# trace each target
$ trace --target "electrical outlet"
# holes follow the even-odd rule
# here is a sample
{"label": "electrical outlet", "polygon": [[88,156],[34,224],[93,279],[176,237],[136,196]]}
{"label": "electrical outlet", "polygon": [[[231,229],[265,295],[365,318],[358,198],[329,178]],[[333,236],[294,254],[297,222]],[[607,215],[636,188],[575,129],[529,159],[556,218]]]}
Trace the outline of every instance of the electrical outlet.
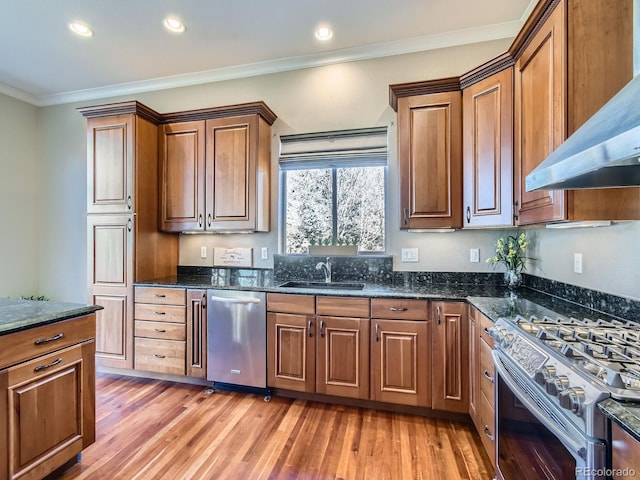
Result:
{"label": "electrical outlet", "polygon": [[477,263],[480,261],[479,256],[479,249],[477,248],[471,248],[470,251],[470,262],[473,263]]}
{"label": "electrical outlet", "polygon": [[268,248],[266,247],[262,247],[261,250],[261,259],[263,260],[267,260],[268,258]]}
{"label": "electrical outlet", "polygon": [[404,262],[418,262],[419,260],[418,252],[418,248],[405,248],[401,249],[401,261]]}
{"label": "electrical outlet", "polygon": [[574,273],[582,274],[583,272],[582,258],[582,254],[580,253],[574,253]]}
{"label": "electrical outlet", "polygon": [[201,246],[201,254],[200,252],[201,259],[206,259],[207,257],[207,247],[205,246]]}

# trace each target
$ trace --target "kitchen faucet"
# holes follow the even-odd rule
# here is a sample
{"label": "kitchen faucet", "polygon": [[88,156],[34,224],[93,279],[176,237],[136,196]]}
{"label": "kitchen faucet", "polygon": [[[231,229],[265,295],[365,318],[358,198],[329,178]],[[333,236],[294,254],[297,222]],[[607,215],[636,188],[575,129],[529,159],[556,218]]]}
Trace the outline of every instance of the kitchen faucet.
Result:
{"label": "kitchen faucet", "polygon": [[330,259],[331,258],[327,257],[325,262],[321,262],[317,263],[316,268],[316,270],[323,270],[325,277],[325,283],[331,283],[331,270]]}

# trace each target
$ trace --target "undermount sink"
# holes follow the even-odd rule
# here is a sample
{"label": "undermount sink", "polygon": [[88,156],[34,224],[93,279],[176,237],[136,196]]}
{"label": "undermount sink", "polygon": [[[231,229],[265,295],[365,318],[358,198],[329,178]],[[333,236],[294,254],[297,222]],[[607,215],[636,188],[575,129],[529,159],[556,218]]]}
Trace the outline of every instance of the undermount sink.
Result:
{"label": "undermount sink", "polygon": [[327,282],[303,281],[289,281],[278,286],[282,287],[297,288],[320,289],[337,289],[358,290],[362,290],[366,284],[362,283],[357,283],[335,282],[325,283]]}

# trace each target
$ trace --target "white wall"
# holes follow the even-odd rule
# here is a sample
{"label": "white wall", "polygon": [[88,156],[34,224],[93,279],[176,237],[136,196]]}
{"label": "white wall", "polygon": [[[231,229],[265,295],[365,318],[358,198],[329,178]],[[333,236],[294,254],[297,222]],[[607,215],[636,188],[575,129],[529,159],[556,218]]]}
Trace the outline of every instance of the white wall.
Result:
{"label": "white wall", "polygon": [[[162,113],[261,100],[265,101],[279,117],[273,126],[272,151],[272,228],[270,233],[246,235],[182,235],[180,243],[180,264],[185,265],[212,265],[212,258],[200,261],[200,246],[250,246],[257,254],[262,246],[269,247],[270,257],[268,261],[255,260],[256,267],[272,267],[271,254],[277,251],[277,135],[284,134],[387,125],[390,129],[388,253],[396,256],[395,269],[443,271],[493,271],[483,260],[492,255],[495,240],[503,231],[468,231],[422,234],[400,232],[397,216],[399,209],[395,127],[396,115],[388,104],[388,84],[431,79],[461,74],[505,50],[510,42],[496,41],[422,53],[315,68],[196,86],[144,93],[134,96],[83,102],[82,106],[135,98]],[[37,226],[30,224],[29,242],[38,233],[40,264],[38,275],[41,292],[61,301],[86,301],[86,155],[85,120],[76,110],[78,104],[42,108],[40,115],[40,170],[43,181]],[[635,222],[591,232],[531,230],[536,240],[535,256],[541,260],[531,272],[550,278],[638,299],[638,249],[639,223]],[[567,255],[572,256],[575,242],[579,245],[584,257],[584,273],[580,276],[572,274],[572,264],[567,263]],[[419,247],[420,263],[400,264],[397,258],[402,247]],[[621,241],[628,249],[610,248],[602,261],[602,245]],[[480,248],[481,263],[469,263],[469,248]],[[25,236],[12,229],[13,244],[25,245]]]}
{"label": "white wall", "polygon": [[39,192],[40,180],[38,164],[38,109],[31,105],[4,95],[0,93],[0,216],[2,227],[0,237],[0,298],[39,295],[38,282],[38,235],[40,231]]}

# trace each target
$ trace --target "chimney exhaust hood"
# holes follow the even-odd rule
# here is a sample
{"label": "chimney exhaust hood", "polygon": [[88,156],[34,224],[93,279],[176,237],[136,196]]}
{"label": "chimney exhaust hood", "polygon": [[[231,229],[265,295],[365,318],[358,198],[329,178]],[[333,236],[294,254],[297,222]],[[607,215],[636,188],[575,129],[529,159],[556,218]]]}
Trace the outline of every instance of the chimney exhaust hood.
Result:
{"label": "chimney exhaust hood", "polygon": [[634,78],[526,177],[526,190],[577,189],[640,186],[640,75],[638,71],[640,66],[640,0],[634,0]]}

